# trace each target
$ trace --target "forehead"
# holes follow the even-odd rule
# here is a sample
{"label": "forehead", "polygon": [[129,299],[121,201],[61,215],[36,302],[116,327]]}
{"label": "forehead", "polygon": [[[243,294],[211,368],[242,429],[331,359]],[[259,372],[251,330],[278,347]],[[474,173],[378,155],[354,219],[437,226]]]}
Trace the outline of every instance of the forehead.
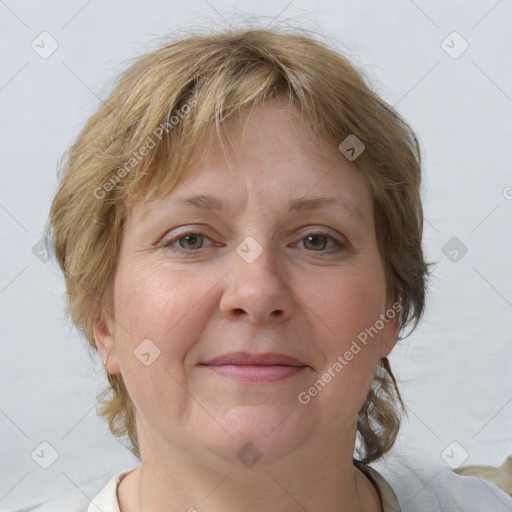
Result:
{"label": "forehead", "polygon": [[169,193],[158,198],[169,200],[184,207],[194,207],[198,209],[223,210],[237,201],[242,204],[259,196],[258,206],[264,204],[281,203],[289,210],[310,210],[321,207],[341,207],[361,220],[368,220],[368,209],[372,210],[372,203],[368,187],[356,165],[345,158],[334,145],[318,137],[298,110],[281,104],[252,106],[223,122],[221,136],[213,135],[207,146],[198,145],[177,186]]}
{"label": "forehead", "polygon": [[[231,159],[238,157],[269,161],[275,158],[289,160],[296,158],[298,154],[311,160],[319,158],[333,152],[333,146],[313,131],[305,114],[301,113],[294,104],[287,105],[282,101],[275,101],[258,104],[245,108],[222,123],[221,137],[215,136],[212,140],[212,144],[208,156],[209,160],[224,160],[228,154]],[[335,154],[339,158],[339,151]]]}

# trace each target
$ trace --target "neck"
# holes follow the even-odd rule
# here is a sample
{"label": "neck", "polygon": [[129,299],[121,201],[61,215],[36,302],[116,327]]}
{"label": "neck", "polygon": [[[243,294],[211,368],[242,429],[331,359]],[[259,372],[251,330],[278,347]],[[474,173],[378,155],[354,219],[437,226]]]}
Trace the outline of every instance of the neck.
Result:
{"label": "neck", "polygon": [[[321,510],[327,512],[381,512],[380,502],[375,488],[361,472],[352,466],[352,453],[342,459],[340,451],[321,452],[318,448],[308,451],[308,447],[302,447],[291,455],[272,463],[263,464],[263,459],[249,469],[240,464],[221,463],[216,466],[195,459],[189,450],[167,450],[166,457],[162,457],[162,451],[145,450],[141,455],[142,465],[127,476],[119,485],[118,496],[122,512],[153,512],[159,510],[178,512],[241,510],[245,512],[259,512],[263,510],[271,512],[303,512],[307,510]],[[162,465],[163,460],[172,462]]]}

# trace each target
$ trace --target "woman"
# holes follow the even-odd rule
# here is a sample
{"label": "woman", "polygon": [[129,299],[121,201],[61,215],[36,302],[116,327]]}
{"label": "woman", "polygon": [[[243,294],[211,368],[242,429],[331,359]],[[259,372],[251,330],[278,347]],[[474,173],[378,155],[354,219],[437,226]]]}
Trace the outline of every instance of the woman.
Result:
{"label": "woman", "polygon": [[[143,57],[124,73],[107,101],[90,119],[69,152],[60,187],[50,210],[50,234],[66,281],[69,314],[103,360],[111,388],[103,397],[102,412],[115,436],[126,436],[142,465],[114,476],[92,502],[84,503],[82,510],[154,511],[372,511],[423,510],[511,510],[510,499],[497,488],[478,479],[448,474],[429,484],[408,471],[384,476],[367,465],[388,453],[398,433],[402,403],[387,357],[404,330],[415,327],[424,309],[427,269],[421,245],[420,153],[416,137],[407,124],[371,90],[357,70],[333,49],[307,36],[266,30],[239,30],[182,38]],[[419,495],[409,500],[406,490],[417,487]]]}

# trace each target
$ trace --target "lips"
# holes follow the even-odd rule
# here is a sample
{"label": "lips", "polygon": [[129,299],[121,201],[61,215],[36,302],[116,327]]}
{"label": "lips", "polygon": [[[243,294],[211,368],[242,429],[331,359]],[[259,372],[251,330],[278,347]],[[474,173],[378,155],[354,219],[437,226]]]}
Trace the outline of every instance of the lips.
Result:
{"label": "lips", "polygon": [[232,352],[234,353],[225,354],[212,359],[201,364],[213,366],[229,365],[248,366],[293,366],[298,367],[303,366],[307,366],[296,358],[286,355],[278,353],[251,354],[247,352]]}
{"label": "lips", "polygon": [[310,367],[297,359],[288,355],[276,353],[252,354],[245,352],[234,352],[214,358],[201,364],[218,375],[229,378],[253,383],[260,382],[269,382],[280,381],[295,376],[304,372]]}

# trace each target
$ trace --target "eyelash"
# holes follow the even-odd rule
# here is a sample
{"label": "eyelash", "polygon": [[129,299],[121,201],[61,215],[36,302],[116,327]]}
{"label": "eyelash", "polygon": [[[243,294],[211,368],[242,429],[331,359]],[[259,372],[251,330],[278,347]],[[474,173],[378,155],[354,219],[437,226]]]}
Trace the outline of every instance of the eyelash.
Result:
{"label": "eyelash", "polygon": [[[191,253],[198,251],[205,248],[203,247],[196,249],[189,250],[173,245],[180,240],[180,239],[190,235],[198,235],[208,239],[210,238],[200,232],[189,230],[181,233],[171,239],[164,242],[162,246],[174,252]],[[335,252],[345,250],[348,248],[348,244],[329,235],[322,232],[313,231],[304,234],[300,241],[302,242],[309,237],[313,237],[320,236],[332,241],[335,247],[330,250],[323,250],[319,251],[307,250],[312,253],[325,253],[330,254],[334,248]]]}

